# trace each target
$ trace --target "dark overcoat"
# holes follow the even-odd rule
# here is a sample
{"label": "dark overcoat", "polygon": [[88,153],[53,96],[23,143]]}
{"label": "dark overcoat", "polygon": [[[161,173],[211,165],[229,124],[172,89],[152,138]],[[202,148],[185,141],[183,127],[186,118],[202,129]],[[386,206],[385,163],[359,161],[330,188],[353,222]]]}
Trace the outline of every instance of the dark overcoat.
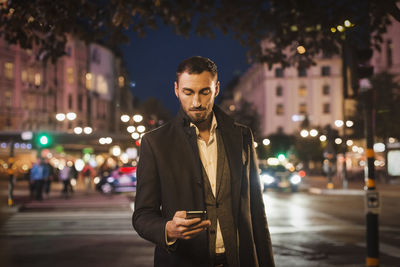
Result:
{"label": "dark overcoat", "polygon": [[[191,266],[209,266],[208,236],[206,230],[191,240],[179,240],[172,246],[167,246],[165,238],[165,224],[172,219],[176,211],[185,210],[205,210],[201,161],[198,150],[195,129],[190,126],[189,119],[181,109],[175,119],[161,127],[144,135],[141,144],[140,158],[137,173],[137,191],[135,203],[135,209],[132,220],[133,226],[140,236],[156,244],[154,259],[154,266],[178,266],[182,267]],[[249,128],[236,123],[215,105],[214,111],[225,148],[231,172],[232,211],[235,225],[238,231],[238,242],[240,266],[245,267],[270,267],[274,265],[271,243],[260,184],[252,134]]]}

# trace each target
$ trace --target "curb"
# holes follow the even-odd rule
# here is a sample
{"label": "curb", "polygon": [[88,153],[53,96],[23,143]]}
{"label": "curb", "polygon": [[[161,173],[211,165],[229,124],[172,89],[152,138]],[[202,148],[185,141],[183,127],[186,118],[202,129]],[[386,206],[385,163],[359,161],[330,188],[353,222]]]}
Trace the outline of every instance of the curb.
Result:
{"label": "curb", "polygon": [[309,193],[313,194],[324,195],[357,195],[361,196],[365,195],[365,191],[364,190],[350,189],[324,189],[313,187],[312,187],[308,189]]}

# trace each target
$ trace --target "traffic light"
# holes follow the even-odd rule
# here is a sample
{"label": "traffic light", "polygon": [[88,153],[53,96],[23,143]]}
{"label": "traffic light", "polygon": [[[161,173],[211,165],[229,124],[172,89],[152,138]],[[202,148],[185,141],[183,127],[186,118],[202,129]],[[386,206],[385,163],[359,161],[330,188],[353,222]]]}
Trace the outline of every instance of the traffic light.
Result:
{"label": "traffic light", "polygon": [[46,148],[52,146],[53,141],[51,136],[47,133],[38,133],[35,139],[35,145],[40,148]]}
{"label": "traffic light", "polygon": [[277,156],[278,160],[282,162],[283,161],[286,159],[286,156],[282,153]]}
{"label": "traffic light", "polygon": [[351,81],[353,91],[353,95],[356,96],[361,92],[371,89],[371,84],[369,78],[373,77],[373,72],[374,68],[370,63],[370,59],[372,58],[373,50],[369,48],[363,48],[359,49],[353,50],[352,62]]}

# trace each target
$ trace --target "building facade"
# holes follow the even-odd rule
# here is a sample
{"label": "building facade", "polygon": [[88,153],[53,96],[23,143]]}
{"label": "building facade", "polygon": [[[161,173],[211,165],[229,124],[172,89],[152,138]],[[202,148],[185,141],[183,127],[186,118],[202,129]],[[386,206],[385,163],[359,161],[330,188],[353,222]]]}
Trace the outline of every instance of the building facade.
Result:
{"label": "building facade", "polygon": [[[0,38],[0,131],[54,131],[72,133],[75,127],[90,127],[95,131],[101,131],[105,133],[115,133],[119,131],[119,118],[121,114],[132,113],[132,97],[126,82],[127,74],[122,64],[122,60],[116,57],[111,50],[98,44],[86,44],[82,41],[70,37],[66,45],[66,54],[55,63],[39,61],[31,50],[25,50],[16,45],[8,45],[6,41]],[[60,121],[56,120],[56,114],[72,112],[76,114],[76,119]]]}
{"label": "building facade", "polygon": [[[254,105],[261,118],[261,132],[264,137],[282,130],[285,134],[292,134],[298,131],[303,121],[307,116],[310,126],[321,127],[328,125],[335,129],[335,120],[344,120],[355,111],[355,101],[351,99],[344,99],[343,92],[343,69],[341,56],[337,55],[329,58],[319,57],[315,59],[315,65],[307,69],[299,69],[295,67],[283,68],[275,64],[270,70],[266,64],[254,64],[241,78],[233,90],[232,97],[223,100],[222,105],[228,112],[235,110],[242,99]],[[400,23],[392,19],[392,25],[388,26],[388,31],[383,37],[382,52],[375,50],[371,62],[374,67],[374,72],[378,73],[386,70],[396,74],[400,74]]]}
{"label": "building facade", "polygon": [[329,124],[333,124],[335,120],[343,119],[342,76],[342,70],[340,57],[326,59],[318,59],[315,66],[305,69],[299,69],[292,67],[283,69],[278,66],[274,66],[270,70],[266,64],[254,64],[245,75],[241,78],[234,91],[232,101],[222,104],[230,109],[234,109],[233,105],[240,102],[242,98],[255,106],[261,118],[261,127],[262,135],[266,136],[281,130],[288,134],[295,132],[299,127],[302,121],[307,117],[311,125],[322,126]]}

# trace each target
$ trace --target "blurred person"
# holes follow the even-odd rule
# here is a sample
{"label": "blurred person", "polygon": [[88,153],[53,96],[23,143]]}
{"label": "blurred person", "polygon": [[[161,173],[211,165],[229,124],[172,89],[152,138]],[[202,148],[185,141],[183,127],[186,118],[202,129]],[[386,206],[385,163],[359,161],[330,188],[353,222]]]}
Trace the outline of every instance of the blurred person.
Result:
{"label": "blurred person", "polygon": [[30,182],[31,188],[30,186],[31,192],[31,196],[32,198],[34,194],[35,199],[41,201],[43,198],[42,194],[43,188],[44,179],[43,172],[43,167],[40,158],[37,158],[30,171]]}
{"label": "blurred person", "polygon": [[93,178],[95,174],[95,170],[89,165],[91,164],[86,163],[82,171],[82,173],[84,180],[86,189],[86,193],[89,193],[92,189],[92,178]]}
{"label": "blurred person", "polygon": [[66,198],[68,198],[70,193],[72,194],[73,191],[71,183],[71,167],[70,167],[67,165],[59,171],[59,180],[63,182],[63,184],[62,195]]}
{"label": "blurred person", "polygon": [[[193,266],[266,267],[275,266],[258,171],[258,166],[252,133],[248,127],[238,124],[218,107],[214,105],[214,101],[219,92],[219,85],[216,66],[210,59],[202,57],[192,57],[180,63],[177,70],[174,91],[180,103],[180,111],[174,120],[144,135],[141,142],[140,158],[137,173],[137,189],[134,214],[132,220],[133,225],[139,235],[155,244],[154,266]],[[206,211],[207,218],[187,218],[188,211]]]}
{"label": "blurred person", "polygon": [[44,185],[44,189],[45,195],[48,200],[49,196],[50,190],[51,188],[51,184],[54,178],[54,176],[55,172],[53,167],[50,163],[48,158],[46,158],[42,163],[43,169]]}

